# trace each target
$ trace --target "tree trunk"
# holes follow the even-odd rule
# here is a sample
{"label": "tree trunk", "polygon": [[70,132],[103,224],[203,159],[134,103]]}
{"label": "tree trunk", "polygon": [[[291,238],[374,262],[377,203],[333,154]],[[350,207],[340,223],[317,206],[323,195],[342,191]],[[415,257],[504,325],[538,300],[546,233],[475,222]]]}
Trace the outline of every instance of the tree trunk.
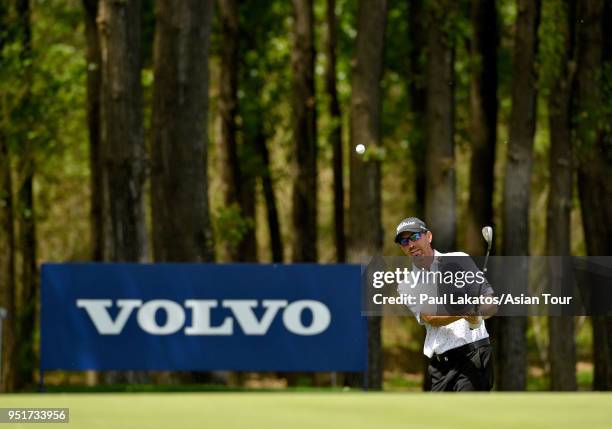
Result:
{"label": "tree trunk", "polygon": [[[609,24],[612,19],[612,5],[610,1],[604,3],[604,15],[602,20],[603,42],[602,50],[603,56],[603,69],[608,70],[608,74],[603,77],[605,83],[610,81],[610,70],[612,70],[612,28]],[[612,390],[612,317],[605,317],[604,326],[608,347],[606,351],[608,363],[607,380],[607,390]],[[605,169],[605,175],[600,177],[600,181],[603,178],[609,178],[612,173],[612,167],[611,163],[612,155],[609,150],[612,146],[612,134],[608,128],[600,138],[600,151],[602,147],[608,147],[607,157],[607,161]],[[611,217],[607,217],[608,221],[607,226],[607,244],[606,255],[612,255],[610,231],[612,230]],[[610,197],[611,192],[610,187],[607,187],[606,198],[605,202],[607,209],[604,211],[609,215],[612,211]],[[612,119],[608,109],[608,114],[603,122],[605,124],[612,123]],[[610,100],[610,92],[609,89],[606,93],[607,100]],[[609,186],[610,180],[604,181]]]}
{"label": "tree trunk", "polygon": [[95,262],[104,260],[105,252],[105,225],[104,220],[108,211],[105,207],[104,175],[103,156],[101,137],[101,60],[99,36],[96,22],[99,0],[83,0],[85,15],[86,54],[87,72],[87,119],[89,138],[89,155],[91,190],[90,202],[91,206],[90,210],[92,245],[92,258]]}
{"label": "tree trunk", "polygon": [[[101,100],[102,94],[101,59],[99,35],[96,21],[98,12],[99,0],[82,0],[84,9],[86,48],[87,82],[87,117],[89,145],[90,189],[90,220],[91,242],[91,256],[93,261],[104,261],[108,255],[108,247],[112,241],[109,237],[110,230],[107,220],[109,212],[106,196],[105,186],[102,139],[101,141],[102,109]],[[94,385],[98,383],[96,371],[87,371],[87,385]]]}
{"label": "tree trunk", "polygon": [[[570,255],[570,221],[573,181],[572,175],[571,114],[571,104],[573,72],[571,63],[573,58],[575,7],[575,0],[566,0],[564,4],[565,10],[565,20],[560,23],[560,32],[564,38],[564,49],[558,75],[549,97],[549,122],[551,146],[549,167],[550,171],[547,217],[547,254],[558,256]],[[551,391],[569,391],[576,390],[576,357],[574,327],[574,319],[572,315],[554,315],[549,318],[549,350]],[[555,282],[552,286],[554,291],[562,288],[563,276],[558,275],[562,271],[562,266],[555,266],[550,280]],[[556,265],[557,257],[550,262]]]}
{"label": "tree trunk", "polygon": [[[426,83],[425,64],[426,32],[423,24],[424,0],[409,0],[410,66],[410,75],[408,79],[410,95],[410,104],[412,119],[409,149],[415,172],[414,179],[408,176],[404,179],[414,182],[410,184],[406,183],[406,187],[415,186],[415,203],[413,209],[416,217],[425,217],[425,198],[426,180],[425,170],[426,162],[425,158],[426,150],[425,131],[426,105],[427,96]],[[429,377],[426,373],[425,377],[429,382]]]}
{"label": "tree trunk", "polygon": [[[18,301],[18,327],[17,358],[18,366],[17,370],[16,389],[32,386],[34,380],[34,371],[37,366],[34,346],[36,335],[36,322],[38,287],[38,274],[36,258],[35,208],[33,194],[33,188],[35,168],[34,159],[34,142],[25,136],[18,151],[18,176],[16,210],[19,229],[18,245],[21,255],[21,289]],[[32,55],[31,12],[29,0],[19,0],[16,5],[18,21],[18,33],[21,44],[20,57],[22,76],[25,88],[20,107],[28,116],[31,111]]]}
{"label": "tree trunk", "polygon": [[495,0],[472,0],[471,9],[471,20],[474,33],[470,48],[471,64],[470,105],[471,121],[472,152],[470,177],[468,211],[466,217],[466,250],[471,255],[484,255],[485,245],[481,235],[481,228],[485,225],[493,225],[493,195],[495,152],[498,102],[497,101],[497,49],[499,41]]}
{"label": "tree trunk", "polygon": [[[593,256],[612,255],[612,184],[610,180],[612,173],[612,154],[610,150],[612,143],[612,134],[605,129],[610,120],[609,115],[602,117],[603,103],[610,102],[601,94],[605,94],[606,76],[601,76],[605,65],[609,65],[612,58],[612,48],[604,44],[604,27],[609,33],[609,23],[603,15],[611,10],[606,8],[603,0],[592,1],[579,1],[576,20],[579,24],[577,30],[576,48],[577,66],[575,86],[576,111],[574,115],[576,131],[576,155],[578,167],[578,189],[580,197],[587,254]],[[593,389],[598,390],[610,390],[612,374],[612,346],[608,340],[609,317],[596,316],[592,318],[593,326],[593,348],[594,376]]]}
{"label": "tree trunk", "polygon": [[[381,128],[382,91],[380,84],[383,72],[384,32],[386,24],[387,0],[360,0],[358,7],[357,35],[352,84],[350,131],[350,140],[352,149],[360,144],[365,147],[365,154],[359,154],[351,149],[350,168],[350,181],[349,238],[348,261],[355,263],[367,263],[368,258],[382,252],[383,238],[381,211],[381,170],[379,152],[382,147]],[[382,389],[382,370],[381,317],[371,317],[368,321],[368,345],[369,349],[368,368],[368,386],[373,389]]]}
{"label": "tree trunk", "polygon": [[206,120],[208,112],[208,53],[213,1],[190,0],[177,3],[168,0],[158,1],[156,12],[157,19],[155,39],[155,67],[152,156],[153,160],[152,185],[152,203],[154,254],[156,261],[198,262],[214,260],[208,198],[207,171],[207,133]]}
{"label": "tree trunk", "polygon": [[454,136],[454,46],[450,32],[450,27],[456,18],[455,2],[448,0],[441,0],[427,5],[427,48],[428,54],[426,70],[427,70],[426,139],[427,144],[426,165],[425,220],[433,232],[433,246],[443,252],[454,250],[456,237],[455,180]]}
{"label": "tree trunk", "polygon": [[[245,217],[243,178],[237,140],[237,132],[236,119],[238,112],[238,101],[237,97],[238,85],[239,55],[239,9],[237,0],[218,0],[219,10],[220,34],[222,41],[220,45],[220,65],[217,127],[218,133],[217,149],[220,169],[225,195],[225,205],[240,210],[240,216]],[[243,246],[247,244],[245,237],[240,242],[232,241],[227,242],[224,246],[227,258],[232,261],[243,260]]]}
{"label": "tree trunk", "polygon": [[103,121],[102,138],[105,149],[104,160],[107,171],[107,189],[110,203],[109,208],[112,235],[113,239],[111,260],[117,261],[145,262],[147,255],[143,183],[144,185],[146,158],[143,133],[141,88],[140,73],[140,1],[102,0],[99,7],[98,22],[102,63],[102,91]]}
{"label": "tree trunk", "polygon": [[593,346],[593,352],[592,357],[594,366],[593,377],[593,383],[592,388],[596,391],[609,391],[610,387],[609,378],[612,371],[609,355],[610,345],[607,330],[610,326],[606,326],[610,317],[600,316],[593,316],[591,319],[592,326]]}
{"label": "tree trunk", "polygon": [[34,350],[34,346],[36,335],[36,328],[38,293],[38,270],[36,262],[36,244],[35,211],[33,194],[34,166],[31,153],[22,153],[25,159],[19,159],[20,171],[23,176],[17,196],[17,208],[19,227],[19,246],[22,258],[21,263],[21,290],[19,302],[19,325],[18,360],[19,366],[17,388],[31,387],[34,382],[34,372],[37,367],[37,357]]}
{"label": "tree trunk", "polygon": [[315,53],[313,41],[313,0],[293,0],[294,20],[293,32],[294,42],[292,58],[293,84],[293,115],[296,173],[293,186],[293,229],[298,233],[293,242],[293,260],[297,262],[317,262],[317,161],[316,138],[316,104],[314,80],[314,67]]}
{"label": "tree trunk", "polygon": [[[152,129],[152,193],[151,197],[153,226],[154,260],[158,262],[209,262],[215,260],[208,197],[207,154],[208,141],[207,130],[209,75],[208,64],[208,55],[213,4],[213,0],[185,0],[178,2],[170,0],[159,0],[156,5],[156,27],[154,43],[154,75]],[[176,382],[210,381],[211,374],[195,372],[177,378],[165,373],[166,379]]]}
{"label": "tree trunk", "polygon": [[[535,64],[537,52],[537,32],[540,15],[540,0],[518,0],[517,5],[518,12],[514,44],[511,123],[504,187],[503,204],[503,255],[529,255],[529,210],[530,182],[532,166],[532,153],[536,120],[536,77]],[[526,386],[527,355],[526,350],[526,331],[527,321],[525,317],[506,317],[500,319],[498,325],[499,369],[498,386],[499,390],[524,390]],[[517,281],[526,284],[528,274],[526,268],[518,274]]]}
{"label": "tree trunk", "polygon": [[[255,127],[250,127],[244,124],[246,118],[242,115],[242,142],[237,148],[237,164],[233,170],[237,171],[240,179],[238,197],[238,203],[240,207],[240,212],[244,227],[243,233],[240,240],[235,247],[234,254],[235,260],[242,262],[257,262],[256,211],[256,186],[260,163],[258,142],[263,132],[263,126],[264,116],[260,109],[256,109],[257,121]],[[234,52],[236,59],[233,64],[227,59],[222,59],[222,75],[234,75],[236,81],[240,80],[241,89],[246,86],[243,81],[250,78],[251,67],[242,73],[243,64],[238,62],[238,58],[244,58],[245,54],[239,51],[238,41],[243,33],[243,29],[239,27],[239,14],[238,7],[236,6],[221,14],[226,16],[226,20],[233,23],[228,31],[223,31],[224,37],[234,37],[236,46],[232,48],[228,47],[226,53],[222,47],[222,56],[229,57],[230,52]],[[262,84],[260,75],[251,78],[258,82],[256,90],[259,96]],[[237,108],[233,115],[240,111],[236,97],[235,103]],[[245,41],[248,46],[249,42],[243,40],[239,41],[242,50]],[[257,44],[256,39],[249,43]],[[233,72],[229,67],[234,67]],[[226,77],[222,76],[222,80]]]}
{"label": "tree trunk", "polygon": [[[0,306],[6,310],[6,318],[0,322],[3,326],[1,340],[2,342],[2,353],[0,357],[2,364],[0,391],[5,392],[12,392],[15,388],[15,370],[18,364],[15,352],[16,340],[16,298],[15,293],[16,289],[15,280],[15,241],[11,165],[8,147],[5,140],[4,135],[0,134],[0,255],[3,255],[0,259]],[[4,42],[0,37],[0,55]],[[2,16],[0,23],[4,23],[4,16]],[[3,63],[0,56],[0,65]]]}
{"label": "tree trunk", "polygon": [[236,138],[236,117],[238,108],[237,93],[238,84],[239,24],[238,7],[237,0],[218,0],[219,12],[220,32],[222,40],[220,47],[220,66],[218,108],[218,121],[219,137],[218,146],[221,176],[225,187],[225,201],[227,206],[239,203],[240,185],[240,168]]}
{"label": "tree trunk", "polygon": [[237,260],[241,262],[257,262],[256,215],[256,185],[257,173],[254,167],[257,150],[256,145],[256,140],[260,137],[256,136],[245,140],[242,145],[242,150],[240,156],[240,164],[247,166],[243,170],[241,191],[241,211],[244,221],[247,221],[246,228],[239,245],[239,250],[237,254]]}
{"label": "tree trunk", "polygon": [[[410,0],[408,6],[410,61],[410,65],[408,81],[410,98],[411,119],[411,130],[409,138],[409,151],[414,170],[414,177],[407,175],[403,178],[406,188],[413,186],[415,190],[414,206],[406,206],[406,210],[412,210],[415,216],[425,218],[424,208],[425,204],[425,159],[426,149],[425,134],[426,102],[427,96],[425,70],[426,34],[423,22],[424,0]],[[431,391],[431,379],[428,374],[429,358],[423,355],[423,391]]]}
{"label": "tree trunk", "polygon": [[[120,0],[100,0],[97,21],[98,26],[101,58],[102,104],[102,120],[101,135],[104,169],[104,201],[108,203],[108,233],[111,243],[105,243],[105,259],[116,262],[145,262],[147,258],[147,246],[144,199],[144,190],[146,158],[142,115],[141,64],[141,0],[126,1]],[[144,382],[148,378],[143,374],[127,372],[125,380],[129,382]],[[121,382],[125,377],[110,371],[105,377],[107,383]]]}
{"label": "tree trunk", "polygon": [[282,263],[284,259],[283,252],[282,236],[281,236],[276,199],[274,194],[273,183],[270,168],[269,154],[266,141],[266,136],[262,129],[256,141],[256,145],[262,165],[261,177],[262,183],[262,187],[267,211],[268,225],[270,237],[270,243],[272,254],[272,261],[276,263]]}
{"label": "tree trunk", "polygon": [[[269,58],[257,54],[270,49],[271,32],[275,26],[274,19],[282,19],[282,15],[276,15],[271,8],[261,9],[257,3],[249,2],[241,5],[240,15],[247,17],[249,22],[248,35],[241,40],[241,61],[239,65],[239,80],[241,89],[244,93],[243,102],[238,106],[242,122],[241,128],[243,140],[241,155],[244,176],[243,187],[243,203],[247,214],[255,220],[255,185],[257,178],[261,179],[262,189],[266,207],[269,241],[273,262],[284,262],[284,252],[269,157],[267,142],[268,138],[264,86],[270,70]],[[244,246],[245,251],[252,252],[249,260],[256,260],[255,243],[256,245],[255,228],[251,228],[245,241],[253,243],[252,249]],[[257,9],[257,19],[253,20],[253,12]]]}
{"label": "tree trunk", "polygon": [[343,168],[342,125],[342,119],[336,85],[336,54],[337,32],[337,22],[335,10],[336,0],[327,0],[326,17],[327,36],[325,49],[326,57],[326,89],[329,99],[329,111],[332,128],[330,135],[330,141],[333,152],[333,184],[334,206],[334,222],[336,253],[336,261],[340,263],[346,261],[346,241],[344,227],[344,191]]}
{"label": "tree trunk", "polygon": [[[17,367],[17,357],[15,352],[17,328],[16,307],[15,258],[14,202],[10,155],[6,137],[0,128],[0,255],[4,255],[0,259],[0,306],[6,310],[6,317],[3,321],[3,331],[0,340],[2,344],[2,353],[0,357],[2,364],[2,371],[0,375],[0,391],[5,392],[15,391],[15,371]],[[5,31],[8,27],[8,4],[0,3],[0,26],[3,30],[0,34],[0,68],[4,65],[3,50],[8,38]]]}

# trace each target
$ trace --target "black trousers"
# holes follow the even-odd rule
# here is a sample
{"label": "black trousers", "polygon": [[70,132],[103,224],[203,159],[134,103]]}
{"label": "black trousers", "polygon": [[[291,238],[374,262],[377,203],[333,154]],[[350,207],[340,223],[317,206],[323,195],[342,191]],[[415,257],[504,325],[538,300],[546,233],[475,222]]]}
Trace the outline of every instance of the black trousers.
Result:
{"label": "black trousers", "polygon": [[492,350],[491,346],[487,344],[466,353],[454,354],[449,357],[447,361],[443,360],[439,361],[435,358],[430,359],[430,363],[428,369],[432,384],[432,391],[490,391],[493,386],[493,365]]}

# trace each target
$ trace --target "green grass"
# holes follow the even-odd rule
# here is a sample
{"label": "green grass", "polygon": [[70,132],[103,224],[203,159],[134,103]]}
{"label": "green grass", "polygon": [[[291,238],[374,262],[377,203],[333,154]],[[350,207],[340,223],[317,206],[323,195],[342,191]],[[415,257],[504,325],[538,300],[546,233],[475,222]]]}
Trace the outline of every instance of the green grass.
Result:
{"label": "green grass", "polygon": [[[319,393],[342,392],[351,389],[342,387],[316,387],[306,386],[284,387],[251,387],[229,386],[217,384],[115,384],[105,385],[101,384],[92,386],[80,385],[47,385],[43,388],[45,393],[88,393],[92,394],[99,393],[195,393],[199,392],[214,393],[245,393],[274,392],[289,393],[293,392],[312,393]],[[33,393],[38,392],[38,390],[29,390]],[[360,391],[363,389],[356,389]]]}
{"label": "green grass", "polygon": [[[1,395],[0,407],[70,407],[70,428],[158,428],[162,429],[185,428],[310,429],[322,427],[359,429],[364,428],[423,428],[430,429],[487,428],[553,428],[557,429],[585,427],[591,429],[610,427],[609,406],[612,401],[612,395],[604,393],[518,393],[460,394],[386,393],[314,393],[284,392],[280,393],[163,393],[33,394]],[[19,423],[10,427],[29,427]]]}

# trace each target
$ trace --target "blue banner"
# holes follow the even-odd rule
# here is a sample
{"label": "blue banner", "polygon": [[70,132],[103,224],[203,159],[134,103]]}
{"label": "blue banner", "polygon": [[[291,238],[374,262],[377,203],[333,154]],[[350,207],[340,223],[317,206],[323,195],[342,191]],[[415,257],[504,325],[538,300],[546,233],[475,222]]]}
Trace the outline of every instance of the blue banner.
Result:
{"label": "blue banner", "polygon": [[42,268],[41,303],[41,370],[238,370],[261,371],[365,371],[367,362],[367,323],[361,315],[360,265],[326,265],[306,264],[284,265],[234,264],[89,264],[44,264]]}

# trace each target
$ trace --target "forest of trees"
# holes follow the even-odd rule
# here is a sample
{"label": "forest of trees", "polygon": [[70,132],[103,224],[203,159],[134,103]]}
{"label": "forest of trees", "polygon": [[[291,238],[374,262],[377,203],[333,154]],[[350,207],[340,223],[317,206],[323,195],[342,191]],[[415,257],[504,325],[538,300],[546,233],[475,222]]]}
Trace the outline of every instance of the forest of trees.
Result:
{"label": "forest of trees", "polygon": [[[434,233],[434,247],[441,251],[464,250],[473,255],[485,254],[480,227],[496,226],[495,255],[612,255],[612,26],[612,2],[607,0],[229,0],[0,0],[0,306],[8,309],[3,332],[2,391],[30,390],[37,382],[39,269],[47,261],[361,263],[374,254],[400,255],[393,241],[395,224],[406,216],[422,216]],[[526,390],[533,369],[551,390],[577,390],[585,364],[592,389],[609,391],[612,386],[612,317],[555,317],[543,318],[509,317],[492,319],[498,390]],[[413,320],[372,317],[369,321],[369,386],[379,390],[393,371],[422,370],[422,332]],[[363,155],[353,149],[362,143],[366,149]]]}

